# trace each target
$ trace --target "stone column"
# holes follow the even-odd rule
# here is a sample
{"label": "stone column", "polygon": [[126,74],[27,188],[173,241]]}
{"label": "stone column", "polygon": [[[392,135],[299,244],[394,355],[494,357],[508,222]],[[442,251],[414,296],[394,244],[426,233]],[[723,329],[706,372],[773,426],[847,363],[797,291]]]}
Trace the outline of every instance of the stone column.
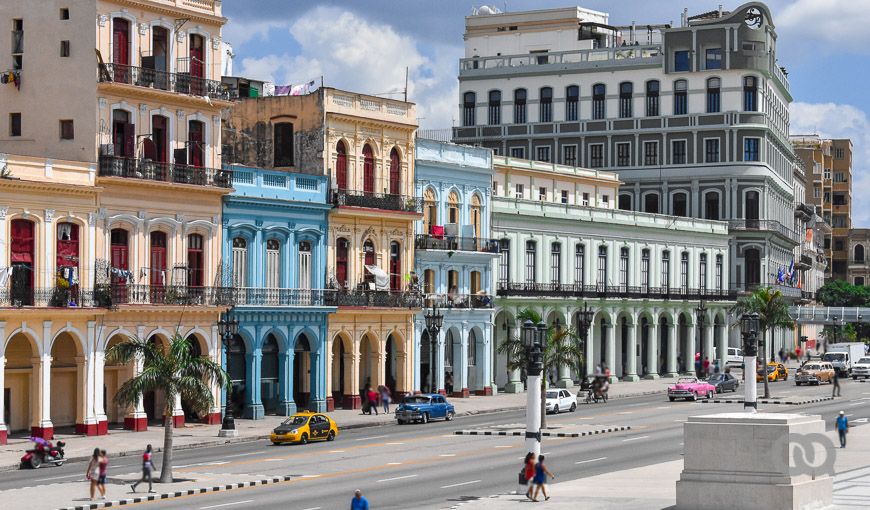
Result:
{"label": "stone column", "polygon": [[660,334],[658,318],[653,315],[653,320],[649,321],[648,332],[648,344],[646,348],[647,360],[647,373],[644,377],[644,379],[654,380],[659,378],[658,367]]}
{"label": "stone column", "polygon": [[483,368],[481,372],[482,376],[481,387],[478,394],[487,395],[492,395],[498,391],[493,376],[494,357],[493,340],[493,333],[494,325],[492,322],[493,318],[491,315],[483,330],[483,340],[484,362]]}
{"label": "stone column", "polygon": [[607,329],[607,335],[606,340],[607,344],[606,351],[606,365],[611,371],[610,382],[617,382],[615,366],[616,360],[616,326],[613,322],[609,322]]}
{"label": "stone column", "polygon": [[243,414],[243,418],[248,419],[262,419],[264,416],[264,409],[261,401],[260,390],[260,373],[262,353],[259,348],[255,348],[254,352],[245,354],[247,368],[246,373],[246,402]]}
{"label": "stone column", "polygon": [[[508,370],[508,382],[505,387],[505,393],[519,393],[524,391],[524,387],[521,376],[521,370],[517,369],[515,370]],[[510,335],[511,331],[521,332],[522,323],[518,320],[516,320],[513,328],[509,328],[506,334]],[[516,310],[514,310],[514,315],[516,314]]]}
{"label": "stone column", "polygon": [[438,334],[437,355],[435,365],[436,387],[433,391],[437,390],[437,392],[442,394],[446,393],[445,384],[444,364],[445,352],[446,328],[442,328]]}
{"label": "stone column", "polygon": [[[627,348],[628,352],[626,354],[628,362],[627,372],[622,379],[626,381],[636,381],[640,379],[637,373],[637,328],[638,326],[636,322],[630,322],[626,325],[627,333]],[[636,316],[631,318],[636,321]]]}
{"label": "stone column", "polygon": [[467,323],[463,321],[460,331],[460,352],[458,357],[459,363],[458,367],[454,367],[454,382],[455,384],[453,396],[463,398],[469,397],[468,379],[469,381],[468,373],[469,369],[468,362],[468,330]]}
{"label": "stone column", "polygon": [[594,358],[594,328],[593,323],[588,326],[586,333],[585,352],[585,376],[594,375],[594,368],[597,362]]}
{"label": "stone column", "polygon": [[421,364],[422,366],[421,351],[422,333],[423,327],[421,323],[415,321],[414,325],[413,350],[413,357],[414,361],[413,366],[411,392],[413,394],[419,394],[421,391]]}
{"label": "stone column", "polygon": [[181,400],[181,394],[175,396],[175,400],[172,413],[173,427],[179,428],[184,426],[185,418]]}
{"label": "stone column", "polygon": [[309,354],[311,374],[310,379],[310,403],[309,408],[316,412],[326,412],[326,398],[324,370],[323,366],[324,358],[318,349],[312,350]]}
{"label": "stone column", "polygon": [[278,360],[279,364],[278,368],[279,378],[279,402],[277,414],[284,416],[290,416],[296,413],[297,407],[294,398],[293,386],[294,374],[294,361],[295,351],[292,349],[285,349],[285,351],[279,354]]}
{"label": "stone column", "polygon": [[[713,364],[716,358],[713,351],[714,341],[714,325],[710,319],[704,326],[705,331],[704,340],[704,351],[709,358],[710,364],[711,374],[713,371]],[[724,370],[724,367],[721,368]]]}
{"label": "stone column", "polygon": [[[5,391],[0,391],[0,445],[7,445],[8,428],[4,421],[5,399]],[[0,389],[5,388],[5,370],[6,358],[0,353]],[[5,338],[5,330],[2,322],[0,322],[0,338]]]}
{"label": "stone column", "polygon": [[698,328],[695,322],[687,323],[687,327],[686,352],[684,352],[684,361],[686,364],[685,373],[695,375],[695,364],[696,342],[696,337]]}
{"label": "stone column", "polygon": [[679,369],[677,361],[677,348],[679,332],[679,324],[677,321],[675,316],[672,316],[672,321],[669,326],[668,337],[668,347],[667,370],[666,377],[675,378],[678,376]]}
{"label": "stone column", "polygon": [[50,375],[52,358],[49,353],[44,353],[38,357],[31,358],[36,384],[32,392],[33,398],[32,402],[36,403],[36,412],[32,411],[32,419],[31,436],[38,437],[49,440],[53,438],[53,426],[50,416],[51,376]]}

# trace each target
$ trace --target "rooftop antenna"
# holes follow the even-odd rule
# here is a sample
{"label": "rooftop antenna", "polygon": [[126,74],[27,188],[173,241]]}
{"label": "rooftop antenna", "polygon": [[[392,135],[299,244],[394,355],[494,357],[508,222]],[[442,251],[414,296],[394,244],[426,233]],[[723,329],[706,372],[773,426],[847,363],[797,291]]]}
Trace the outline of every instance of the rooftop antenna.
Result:
{"label": "rooftop antenna", "polygon": [[405,82],[404,97],[404,101],[407,102],[408,100],[408,75],[409,69],[406,65]]}

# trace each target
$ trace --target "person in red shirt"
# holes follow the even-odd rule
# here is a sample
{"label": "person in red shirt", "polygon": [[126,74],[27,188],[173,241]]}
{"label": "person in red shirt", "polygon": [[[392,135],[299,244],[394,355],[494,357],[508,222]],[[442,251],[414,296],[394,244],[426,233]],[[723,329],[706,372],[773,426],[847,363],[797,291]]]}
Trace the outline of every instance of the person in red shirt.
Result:
{"label": "person in red shirt", "polygon": [[377,416],[378,412],[378,395],[371,387],[368,391],[367,396],[369,402],[369,406],[370,414],[372,409]]}
{"label": "person in red shirt", "polygon": [[526,484],[528,488],[526,492],[526,497],[531,500],[532,498],[532,491],[534,487],[534,483],[531,483],[535,475],[535,468],[536,466],[534,453],[530,452],[525,457],[524,469],[524,473]]}
{"label": "person in red shirt", "polygon": [[148,444],[143,455],[142,476],[140,480],[131,485],[132,491],[136,493],[136,487],[141,483],[147,480],[149,487],[148,493],[153,493],[152,486],[152,474],[154,467],[152,460],[152,445]]}

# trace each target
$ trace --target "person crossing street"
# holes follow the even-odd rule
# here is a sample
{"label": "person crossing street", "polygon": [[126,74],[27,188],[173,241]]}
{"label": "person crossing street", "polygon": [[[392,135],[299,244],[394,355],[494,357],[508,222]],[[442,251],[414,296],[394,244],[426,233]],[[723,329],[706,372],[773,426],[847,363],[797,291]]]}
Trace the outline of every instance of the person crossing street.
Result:
{"label": "person crossing street", "polygon": [[838,417],[836,419],[836,427],[839,435],[840,443],[841,444],[840,448],[846,448],[846,437],[848,433],[849,427],[848,417],[844,415],[846,414],[841,410]]}

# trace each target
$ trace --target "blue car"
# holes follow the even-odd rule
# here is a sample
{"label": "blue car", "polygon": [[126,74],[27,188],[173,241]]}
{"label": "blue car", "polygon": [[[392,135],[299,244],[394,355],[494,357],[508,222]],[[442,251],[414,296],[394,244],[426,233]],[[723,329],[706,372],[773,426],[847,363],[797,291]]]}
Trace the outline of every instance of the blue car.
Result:
{"label": "blue car", "polygon": [[448,421],[452,420],[455,415],[455,410],[453,405],[447,402],[446,398],[442,395],[438,394],[421,394],[406,397],[403,403],[399,405],[395,413],[397,421],[400,425],[412,422],[417,422],[426,423],[433,419],[444,419]]}

